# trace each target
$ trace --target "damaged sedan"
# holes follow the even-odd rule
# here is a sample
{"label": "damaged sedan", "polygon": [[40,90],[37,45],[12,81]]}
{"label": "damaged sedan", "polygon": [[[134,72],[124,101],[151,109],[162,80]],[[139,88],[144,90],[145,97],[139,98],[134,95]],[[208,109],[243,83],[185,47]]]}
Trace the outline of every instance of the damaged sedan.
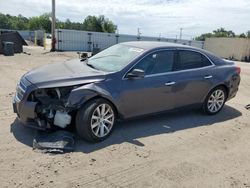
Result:
{"label": "damaged sedan", "polygon": [[199,108],[205,113],[211,115],[218,113],[222,108],[225,102],[236,95],[240,81],[240,68],[236,66],[233,62],[223,60],[210,53],[203,50],[187,46],[161,42],[128,42],[115,45],[83,61],[77,59],[60,63],[50,64],[30,71],[23,76],[17,86],[16,90],[16,94],[13,100],[13,108],[19,119],[22,123],[28,126],[43,130],[49,129],[55,127],[65,128],[74,125],[79,136],[88,141],[96,142],[101,141],[108,137],[111,133],[117,120],[158,113],[185,107]]}

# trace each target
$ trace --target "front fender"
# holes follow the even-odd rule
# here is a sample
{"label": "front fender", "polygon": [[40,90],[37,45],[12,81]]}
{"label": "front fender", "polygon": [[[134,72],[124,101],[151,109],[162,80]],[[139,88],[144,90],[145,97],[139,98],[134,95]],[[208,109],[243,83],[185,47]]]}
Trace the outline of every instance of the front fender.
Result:
{"label": "front fender", "polygon": [[94,97],[99,96],[106,98],[112,101],[111,99],[111,95],[104,89],[93,83],[85,85],[84,85],[73,90],[71,92],[68,99],[67,106],[67,107],[72,108],[78,108],[84,103],[90,99]]}

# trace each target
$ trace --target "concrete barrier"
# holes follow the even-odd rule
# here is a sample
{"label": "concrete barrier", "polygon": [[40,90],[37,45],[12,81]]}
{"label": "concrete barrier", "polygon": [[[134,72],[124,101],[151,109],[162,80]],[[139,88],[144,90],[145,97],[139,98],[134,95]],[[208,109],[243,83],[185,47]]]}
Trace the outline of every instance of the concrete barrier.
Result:
{"label": "concrete barrier", "polygon": [[223,58],[230,59],[232,59],[242,61],[250,61],[250,39],[240,38],[208,38],[205,40],[204,49],[209,51]]}

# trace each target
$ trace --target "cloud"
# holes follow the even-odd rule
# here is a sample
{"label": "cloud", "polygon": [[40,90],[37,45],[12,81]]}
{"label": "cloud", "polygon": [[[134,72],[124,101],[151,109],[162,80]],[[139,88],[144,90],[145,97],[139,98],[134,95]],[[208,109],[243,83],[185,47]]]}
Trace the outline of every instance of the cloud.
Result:
{"label": "cloud", "polygon": [[[174,37],[179,34],[180,28],[183,28],[183,36],[186,38],[190,38],[198,35],[202,33],[210,32],[220,27],[224,27],[239,33],[245,32],[249,29],[250,11],[250,4],[249,0],[240,0],[234,1],[222,0],[218,1],[212,0],[129,0],[125,1],[119,0],[107,0],[103,1],[99,0],[70,0],[56,0],[56,14],[58,19],[65,20],[68,18],[73,21],[77,21],[82,22],[87,15],[104,15],[109,18],[117,24],[120,33],[133,34],[137,34],[137,28],[140,28],[143,35],[158,36],[160,32],[162,37]],[[49,0],[42,1],[36,0],[22,0],[21,2],[18,0],[0,0],[0,12],[14,15],[21,14],[28,17],[40,15],[42,13],[51,11],[51,1]]]}

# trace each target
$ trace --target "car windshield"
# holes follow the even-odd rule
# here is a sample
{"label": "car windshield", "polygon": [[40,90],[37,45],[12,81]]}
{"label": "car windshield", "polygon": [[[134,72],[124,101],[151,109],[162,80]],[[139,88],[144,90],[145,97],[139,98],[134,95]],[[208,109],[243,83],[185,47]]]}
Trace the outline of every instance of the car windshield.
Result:
{"label": "car windshield", "polygon": [[87,65],[91,66],[93,68],[104,71],[111,72],[119,71],[120,70],[130,63],[130,61],[139,55],[144,51],[143,49],[125,45],[121,44],[117,44],[100,52],[87,60]]}

